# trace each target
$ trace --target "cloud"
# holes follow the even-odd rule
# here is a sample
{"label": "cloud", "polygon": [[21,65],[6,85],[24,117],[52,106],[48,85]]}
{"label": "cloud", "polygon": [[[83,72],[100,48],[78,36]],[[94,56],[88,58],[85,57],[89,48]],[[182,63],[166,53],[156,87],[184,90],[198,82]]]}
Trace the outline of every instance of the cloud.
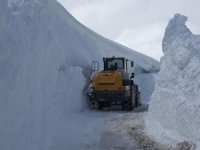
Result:
{"label": "cloud", "polygon": [[[134,15],[136,16],[138,15],[133,13],[133,10],[138,11],[141,9],[145,9],[146,6],[142,5],[143,4],[138,1],[130,0],[118,0],[116,3],[116,0],[91,0],[83,2],[80,0],[80,4],[76,4],[78,5],[74,6],[75,0],[72,2],[61,0],[59,0],[69,11],[74,16],[81,22],[93,30],[107,37],[107,38],[114,39],[122,33],[120,32],[126,28],[128,23],[128,26],[133,26],[135,23],[131,20],[134,20]],[[143,1],[148,2],[148,0],[140,0]]]}
{"label": "cloud", "polygon": [[160,59],[160,58],[163,54],[161,50],[162,49],[161,44],[162,46],[162,39],[164,32],[164,27],[162,22],[155,22],[157,23],[150,24],[141,28],[139,29],[141,30],[126,29],[114,40],[116,41],[123,45],[127,45],[126,46],[145,54],[158,60]]}
{"label": "cloud", "polygon": [[200,1],[198,0],[169,0],[167,1],[153,0],[92,0],[57,0],[65,6],[72,15],[85,25],[100,34],[110,39],[121,43],[133,49],[153,57],[158,60],[162,55],[162,49],[161,45],[163,36],[168,22],[170,18],[172,18],[175,13],[180,13],[185,15],[189,17],[189,22],[186,23],[192,31],[196,33],[200,33],[200,15],[199,11]]}

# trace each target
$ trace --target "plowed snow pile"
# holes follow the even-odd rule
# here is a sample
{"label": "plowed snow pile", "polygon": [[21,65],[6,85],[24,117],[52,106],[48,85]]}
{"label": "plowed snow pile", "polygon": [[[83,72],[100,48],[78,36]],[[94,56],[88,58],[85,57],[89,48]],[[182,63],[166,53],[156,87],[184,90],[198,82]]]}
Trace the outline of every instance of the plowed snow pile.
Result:
{"label": "plowed snow pile", "polygon": [[146,120],[147,129],[149,133],[155,136],[159,141],[174,144],[179,141],[185,140],[192,141],[196,143],[200,143],[200,75],[200,36],[192,34],[190,30],[186,26],[187,17],[183,16],[179,14],[176,14],[173,19],[170,20],[168,25],[166,29],[165,35],[163,41],[163,48],[164,56],[161,61],[161,69],[158,75],[158,80],[156,84],[154,93],[151,100],[150,105],[148,116]]}
{"label": "plowed snow pile", "polygon": [[82,73],[84,68],[88,66],[92,60],[100,60],[104,56],[127,56],[135,61],[138,71],[153,71],[159,69],[159,63],[151,58],[129,49],[104,38],[85,27],[77,21],[55,0],[0,0],[0,150],[48,150],[85,149],[86,143],[91,150],[96,148],[89,146],[97,137],[95,127],[107,117],[101,115],[95,116],[82,112],[84,109],[84,100],[83,91],[85,84],[85,78]]}

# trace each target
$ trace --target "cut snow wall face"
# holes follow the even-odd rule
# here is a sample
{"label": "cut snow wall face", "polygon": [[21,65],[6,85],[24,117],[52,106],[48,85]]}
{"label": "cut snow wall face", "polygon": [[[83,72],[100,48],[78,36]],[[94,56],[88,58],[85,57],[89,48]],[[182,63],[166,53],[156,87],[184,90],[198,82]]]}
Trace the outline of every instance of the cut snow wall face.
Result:
{"label": "cut snow wall face", "polygon": [[[92,60],[102,60],[102,57],[107,55],[114,56],[129,56],[140,66],[146,70],[157,69],[160,64],[151,58],[129,49],[106,39],[93,32],[82,25],[77,21],[55,0],[4,0],[0,0],[0,76],[0,149],[7,150],[15,149],[18,150],[36,150],[40,149],[45,150],[54,149],[50,146],[53,140],[54,145],[59,145],[58,137],[62,138],[65,147],[67,139],[66,136],[69,130],[67,117],[80,112],[83,108],[84,98],[81,90],[83,90],[85,81],[82,72],[82,68],[88,66]],[[60,127],[55,126],[60,122]],[[56,149],[62,150],[60,147]]]}
{"label": "cut snow wall face", "polygon": [[[166,129],[172,133],[172,136],[177,137],[173,133],[176,133],[183,137],[200,142],[200,102],[199,100],[200,94],[200,35],[193,35],[187,27],[186,27],[185,23],[188,18],[177,13],[170,21],[166,29],[165,35],[163,41],[163,48],[164,56],[161,60],[161,67],[160,71],[158,75],[158,79],[150,104],[149,111],[146,123],[148,128],[149,132],[154,134],[154,135],[158,134],[158,131],[150,125],[154,121],[158,123],[165,129]],[[161,139],[159,136],[156,137]]]}

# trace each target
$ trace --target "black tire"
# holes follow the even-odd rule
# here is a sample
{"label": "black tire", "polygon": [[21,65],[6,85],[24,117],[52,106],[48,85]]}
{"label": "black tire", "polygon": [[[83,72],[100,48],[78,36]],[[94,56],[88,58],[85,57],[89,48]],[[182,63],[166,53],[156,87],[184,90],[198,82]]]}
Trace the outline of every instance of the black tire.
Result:
{"label": "black tire", "polygon": [[101,110],[103,109],[103,103],[102,102],[98,102],[98,108],[96,109]]}
{"label": "black tire", "polygon": [[98,110],[102,110],[103,108],[102,103],[98,101],[94,101],[93,108],[94,109]]}
{"label": "black tire", "polygon": [[124,104],[120,105],[122,106],[122,110],[125,110]]}
{"label": "black tire", "polygon": [[133,110],[132,101],[132,99],[131,99],[128,104],[128,110],[131,111]]}
{"label": "black tire", "polygon": [[138,107],[142,105],[141,102],[140,96],[140,92],[138,91],[137,95]]}
{"label": "black tire", "polygon": [[89,102],[89,108],[91,109],[95,109],[95,101],[91,100]]}
{"label": "black tire", "polygon": [[127,101],[123,103],[122,106],[122,110],[129,111],[133,110],[132,103],[131,101]]}
{"label": "black tire", "polygon": [[138,97],[138,93],[136,91],[135,96],[135,107],[138,107],[139,105]]}
{"label": "black tire", "polygon": [[89,108],[91,109],[102,110],[103,108],[103,103],[95,100],[90,100],[89,103]]}
{"label": "black tire", "polygon": [[139,89],[138,85],[135,85],[135,91],[136,93],[140,90]]}
{"label": "black tire", "polygon": [[123,110],[127,111],[128,109],[128,103],[127,102],[123,102],[122,106],[122,110]]}
{"label": "black tire", "polygon": [[140,94],[138,85],[135,85],[135,107],[139,107],[140,103]]}
{"label": "black tire", "polygon": [[125,110],[125,112],[128,108],[127,102],[123,102],[122,105],[122,110]]}

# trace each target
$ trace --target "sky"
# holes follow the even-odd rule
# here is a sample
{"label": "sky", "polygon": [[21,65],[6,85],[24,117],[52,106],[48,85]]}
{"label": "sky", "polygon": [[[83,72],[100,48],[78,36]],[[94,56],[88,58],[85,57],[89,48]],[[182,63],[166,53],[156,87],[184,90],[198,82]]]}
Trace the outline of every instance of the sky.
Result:
{"label": "sky", "polygon": [[183,14],[188,17],[187,25],[194,34],[200,34],[200,0],[136,0],[58,0],[77,20],[86,26],[98,33],[107,38],[115,41],[137,51],[159,60],[162,55],[162,39],[164,35],[165,29],[168,23],[169,19],[173,17],[177,13]]}

